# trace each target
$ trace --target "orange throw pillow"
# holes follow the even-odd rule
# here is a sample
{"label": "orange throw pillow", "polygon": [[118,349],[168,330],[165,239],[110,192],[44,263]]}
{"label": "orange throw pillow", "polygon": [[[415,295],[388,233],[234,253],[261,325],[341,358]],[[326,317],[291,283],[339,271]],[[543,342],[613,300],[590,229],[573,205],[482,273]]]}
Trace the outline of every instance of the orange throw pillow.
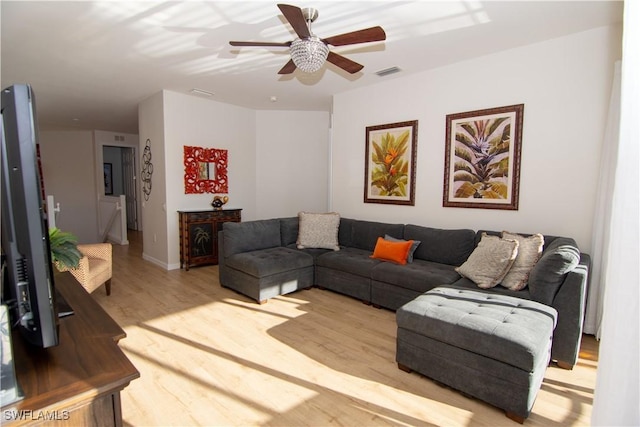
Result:
{"label": "orange throw pillow", "polygon": [[414,240],[410,240],[405,242],[394,242],[386,240],[379,236],[373,253],[372,258],[388,261],[403,265],[407,264],[407,258]]}

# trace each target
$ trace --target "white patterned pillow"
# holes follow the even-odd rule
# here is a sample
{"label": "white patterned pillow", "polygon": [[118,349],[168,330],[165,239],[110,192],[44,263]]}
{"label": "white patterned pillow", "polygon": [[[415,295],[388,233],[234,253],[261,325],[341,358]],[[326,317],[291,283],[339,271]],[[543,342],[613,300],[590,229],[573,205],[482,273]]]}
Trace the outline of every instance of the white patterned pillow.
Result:
{"label": "white patterned pillow", "polygon": [[338,236],[338,232],[340,221],[340,215],[337,213],[317,213],[299,212],[299,225],[298,238],[296,244],[299,249],[312,248],[318,248],[331,249],[335,251],[339,251]]}
{"label": "white patterned pillow", "polygon": [[515,260],[518,250],[519,241],[504,239],[483,233],[479,243],[465,263],[455,269],[460,275],[473,281],[479,288],[486,289],[494,287],[501,282],[508,272]]}
{"label": "white patterned pillow", "polygon": [[503,239],[508,239],[517,240],[519,244],[517,256],[513,265],[501,283],[502,286],[511,290],[516,291],[526,288],[530,272],[533,268],[541,256],[544,244],[544,238],[542,234],[535,234],[528,237],[513,233],[503,231],[502,234]]}

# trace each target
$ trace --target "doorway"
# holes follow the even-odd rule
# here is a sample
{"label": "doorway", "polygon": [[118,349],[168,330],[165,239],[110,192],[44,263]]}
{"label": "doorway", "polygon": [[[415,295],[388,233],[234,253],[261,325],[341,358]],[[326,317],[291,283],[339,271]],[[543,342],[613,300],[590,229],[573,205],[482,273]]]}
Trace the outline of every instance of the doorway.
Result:
{"label": "doorway", "polygon": [[103,145],[103,163],[108,166],[111,175],[105,178],[105,195],[114,196],[124,195],[126,200],[127,228],[133,230],[139,230],[138,213],[137,209],[136,162],[136,148],[134,147]]}

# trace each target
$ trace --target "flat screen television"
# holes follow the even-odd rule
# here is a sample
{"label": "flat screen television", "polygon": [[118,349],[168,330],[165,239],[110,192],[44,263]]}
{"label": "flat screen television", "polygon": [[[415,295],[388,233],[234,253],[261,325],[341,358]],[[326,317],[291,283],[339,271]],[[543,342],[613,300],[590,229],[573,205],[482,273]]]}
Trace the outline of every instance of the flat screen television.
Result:
{"label": "flat screen television", "polygon": [[58,318],[53,270],[50,253],[47,220],[37,153],[38,134],[34,93],[29,85],[16,84],[2,90],[1,99],[2,128],[0,133],[2,162],[1,181],[1,235],[3,267],[2,282],[2,303],[8,306],[13,327],[17,329],[27,342],[37,347],[46,348],[59,345]]}

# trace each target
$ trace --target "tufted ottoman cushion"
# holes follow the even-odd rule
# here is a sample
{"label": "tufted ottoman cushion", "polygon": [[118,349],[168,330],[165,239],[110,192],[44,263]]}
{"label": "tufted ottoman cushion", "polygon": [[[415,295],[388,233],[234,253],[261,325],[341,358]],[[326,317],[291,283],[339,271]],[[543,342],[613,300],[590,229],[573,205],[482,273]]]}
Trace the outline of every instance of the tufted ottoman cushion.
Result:
{"label": "tufted ottoman cushion", "polygon": [[271,248],[236,254],[227,258],[226,262],[229,267],[242,271],[256,277],[268,276],[286,271],[307,267],[313,267],[313,258],[309,255],[303,252],[288,248],[282,247]]}
{"label": "tufted ottoman cushion", "polygon": [[248,252],[237,253],[225,258],[225,277],[221,284],[227,283],[231,288],[262,303],[266,302],[270,298],[313,286],[314,280],[314,260],[312,256],[300,250],[283,247],[274,247]]}
{"label": "tufted ottoman cushion", "polygon": [[439,287],[421,295],[398,309],[396,314],[398,330],[396,359],[402,370],[413,370],[501,408],[512,418],[522,421],[529,415],[549,361],[552,336],[558,314],[553,308],[536,302],[513,297],[453,287]]}

